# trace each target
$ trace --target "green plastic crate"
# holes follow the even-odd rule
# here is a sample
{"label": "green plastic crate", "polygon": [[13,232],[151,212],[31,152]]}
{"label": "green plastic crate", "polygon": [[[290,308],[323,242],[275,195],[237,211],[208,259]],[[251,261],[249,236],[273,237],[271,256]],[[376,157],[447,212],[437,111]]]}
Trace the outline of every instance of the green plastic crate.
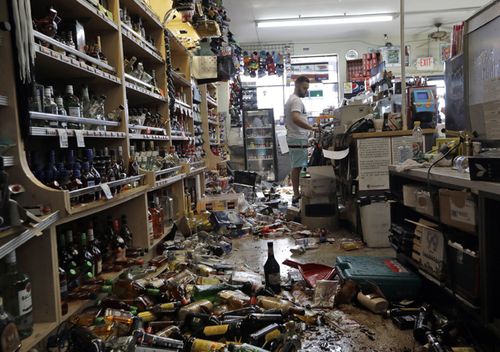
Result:
{"label": "green plastic crate", "polygon": [[405,299],[413,299],[418,297],[421,289],[421,280],[419,276],[405,267],[394,258],[388,257],[358,256],[340,256],[336,258],[336,266],[338,274],[342,280],[351,279],[357,283],[365,293],[370,289],[370,283],[377,285],[385,295],[388,300],[395,301]]}

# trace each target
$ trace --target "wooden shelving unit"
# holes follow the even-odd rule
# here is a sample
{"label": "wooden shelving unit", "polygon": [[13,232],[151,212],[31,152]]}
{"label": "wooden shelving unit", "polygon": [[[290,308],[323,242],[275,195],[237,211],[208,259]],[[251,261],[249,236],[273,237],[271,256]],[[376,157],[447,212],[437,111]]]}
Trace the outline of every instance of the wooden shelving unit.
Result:
{"label": "wooden shelving unit", "polygon": [[[205,138],[206,161],[194,162],[171,175],[166,170],[141,172],[140,176],[114,181],[107,186],[123,188],[110,199],[100,199],[93,202],[73,205],[70,198],[98,191],[99,186],[72,192],[50,188],[37,179],[30,169],[26,153],[35,150],[46,152],[51,148],[57,149],[58,128],[48,127],[47,122],[53,121],[86,125],[82,131],[87,148],[121,147],[125,166],[130,162],[130,146],[151,143],[166,150],[179,143],[192,143],[195,137],[194,127],[192,82],[190,68],[192,55],[170,31],[171,67],[167,67],[164,30],[161,19],[171,5],[168,1],[152,0],[150,9],[142,0],[108,0],[108,11],[100,10],[87,0],[30,0],[33,18],[45,17],[47,6],[52,5],[67,20],[82,19],[88,41],[93,42],[99,35],[107,61],[99,60],[39,32],[35,30],[36,56],[33,69],[36,75],[36,82],[43,85],[54,85],[59,93],[66,84],[73,84],[77,95],[86,84],[94,95],[106,95],[105,112],[113,111],[121,105],[125,108],[116,121],[46,114],[29,110],[27,85],[16,90],[17,74],[12,40],[6,34],[0,54],[0,68],[4,84],[0,98],[0,138],[11,140],[16,143],[5,160],[10,181],[24,185],[25,193],[15,196],[21,205],[51,208],[51,214],[32,227],[19,228],[10,233],[0,233],[0,258],[13,249],[18,252],[19,269],[32,277],[34,328],[33,335],[23,341],[22,351],[27,351],[42,341],[63,322],[93,303],[92,301],[77,301],[70,303],[69,312],[63,316],[60,305],[57,246],[57,229],[69,223],[100,214],[108,214],[117,217],[127,215],[134,245],[149,249],[147,260],[154,254],[153,248],[163,239],[156,239],[151,246],[147,237],[147,219],[148,197],[151,193],[167,190],[176,197],[177,219],[186,213],[185,186],[196,181],[202,186],[197,191],[197,199],[203,195],[205,182],[204,173],[224,160],[210,153],[209,138]],[[158,91],[150,86],[133,80],[125,71],[124,60],[134,56],[143,63],[147,72],[154,70]],[[167,69],[171,70],[174,86],[180,93],[174,104],[186,117],[186,128],[180,135],[172,125],[173,118],[169,111]],[[146,107],[160,114],[164,127],[137,126],[129,122],[129,109]],[[120,9],[125,7],[130,15],[141,16],[149,42],[120,20]],[[199,110],[217,109],[219,104],[205,93]],[[8,17],[7,0],[0,0],[0,20],[13,22]],[[75,129],[65,129],[71,149],[75,149]],[[221,125],[218,120],[209,122],[216,128],[220,140]],[[208,132],[208,118],[202,116],[202,124]],[[114,280],[120,273],[110,273],[105,276]],[[212,91],[218,88],[212,84],[205,88]]]}

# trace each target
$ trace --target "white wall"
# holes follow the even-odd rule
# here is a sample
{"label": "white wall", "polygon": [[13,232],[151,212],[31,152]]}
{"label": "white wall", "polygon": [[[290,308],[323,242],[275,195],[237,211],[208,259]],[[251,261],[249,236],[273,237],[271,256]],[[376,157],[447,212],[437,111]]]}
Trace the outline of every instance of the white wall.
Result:
{"label": "white wall", "polygon": [[[341,96],[343,96],[343,82],[346,82],[346,64],[345,55],[348,50],[353,49],[357,50],[360,55],[368,52],[372,49],[380,48],[384,45],[383,41],[377,40],[371,40],[329,42],[321,43],[294,43],[293,52],[294,55],[308,55],[331,54],[335,54],[339,55],[339,77]],[[444,72],[444,66],[440,61],[439,42],[429,41],[424,35],[419,38],[413,38],[405,42],[411,49],[410,56],[410,68],[407,68],[407,76],[410,74],[438,74]],[[435,65],[433,72],[417,72],[415,66],[416,59],[419,57],[426,57],[433,56]],[[391,70],[397,75],[400,73],[400,69],[396,68]],[[393,45],[399,45],[399,39],[392,40]]]}

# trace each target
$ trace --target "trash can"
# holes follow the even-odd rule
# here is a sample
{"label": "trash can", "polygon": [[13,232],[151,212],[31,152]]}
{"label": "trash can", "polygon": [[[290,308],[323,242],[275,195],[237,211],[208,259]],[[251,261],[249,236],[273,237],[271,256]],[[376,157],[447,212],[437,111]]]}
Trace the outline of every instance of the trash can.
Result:
{"label": "trash can", "polygon": [[390,247],[389,237],[391,221],[390,218],[390,205],[383,196],[372,196],[368,197],[361,197],[359,200],[360,206],[361,228],[362,226],[363,240],[369,248],[379,248]]}

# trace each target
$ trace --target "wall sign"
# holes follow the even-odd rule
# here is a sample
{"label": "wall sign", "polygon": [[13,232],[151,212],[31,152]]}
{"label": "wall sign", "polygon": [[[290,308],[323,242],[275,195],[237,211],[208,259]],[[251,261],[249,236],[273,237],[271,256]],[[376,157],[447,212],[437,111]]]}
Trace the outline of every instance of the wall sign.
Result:
{"label": "wall sign", "polygon": [[434,66],[434,58],[432,57],[420,57],[422,58],[417,58],[416,67],[417,65],[417,70],[422,70],[426,71],[433,70]]}

